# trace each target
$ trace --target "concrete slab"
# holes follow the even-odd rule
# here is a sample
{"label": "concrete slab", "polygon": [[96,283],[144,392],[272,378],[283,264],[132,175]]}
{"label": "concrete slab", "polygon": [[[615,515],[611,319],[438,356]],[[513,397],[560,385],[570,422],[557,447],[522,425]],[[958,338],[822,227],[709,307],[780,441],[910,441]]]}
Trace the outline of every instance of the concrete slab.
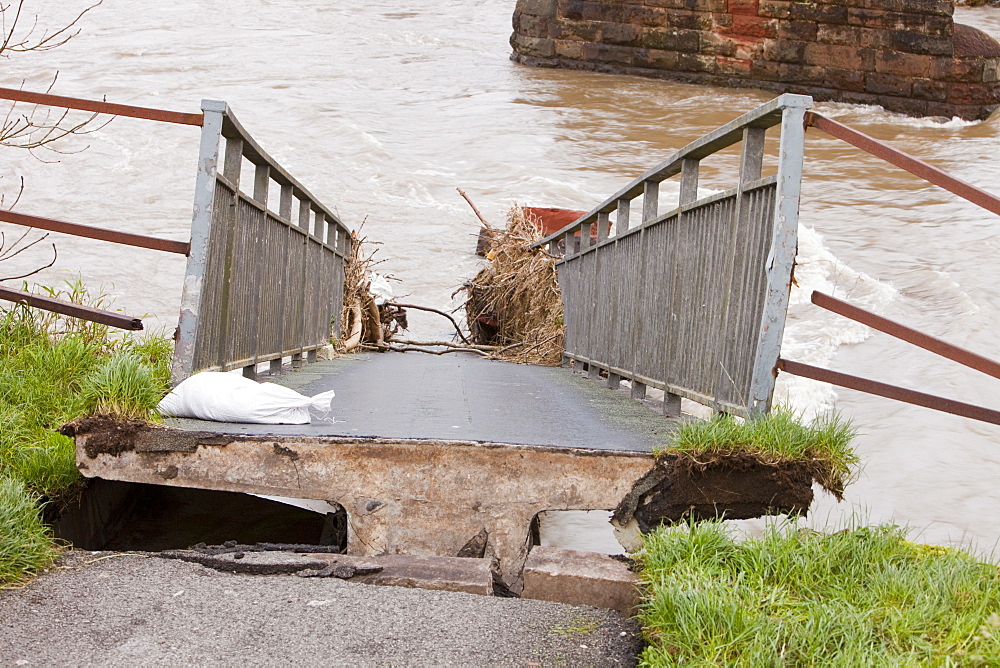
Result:
{"label": "concrete slab", "polygon": [[486,530],[488,553],[498,558],[505,585],[519,592],[520,572],[529,547],[529,528],[535,515],[544,510],[612,510],[633,493],[635,484],[656,467],[653,456],[647,452],[421,439],[372,439],[331,436],[224,435],[213,432],[196,432],[141,424],[127,425],[89,417],[68,425],[76,437],[78,467],[85,476],[114,480],[322,500],[342,505],[347,513],[347,552],[356,555],[401,554],[455,556],[474,538]]}
{"label": "concrete slab", "polygon": [[640,601],[637,576],[624,561],[606,555],[536,545],[529,554],[523,572],[524,581],[523,598],[550,601],[576,605],[588,605],[616,610],[632,617]]}
{"label": "concrete slab", "polygon": [[240,550],[216,554],[202,550],[165,550],[157,556],[196,563],[222,572],[256,575],[294,574],[304,577],[333,577],[359,583],[383,586],[396,586],[441,591],[453,591],[488,596],[494,595],[494,583],[491,559],[481,558],[438,557],[403,555],[374,555],[365,557],[333,553],[299,553],[283,551],[254,551]]}
{"label": "concrete slab", "polygon": [[376,573],[354,575],[347,579],[351,582],[383,586],[391,586],[439,591],[463,592],[483,596],[490,596],[494,594],[491,560],[480,558],[439,557],[406,555],[379,555],[364,557],[346,555],[314,554],[309,556],[333,565],[360,566],[374,566],[382,569]]}
{"label": "concrete slab", "polygon": [[499,362],[464,353],[439,356],[415,353],[363,354],[310,364],[274,378],[260,377],[310,395],[331,389],[337,392],[331,416],[315,416],[311,425],[254,425],[186,420],[168,420],[168,424],[181,428],[235,434],[255,434],[443,439],[650,452],[663,444],[676,423],[619,392],[615,392],[566,369]]}

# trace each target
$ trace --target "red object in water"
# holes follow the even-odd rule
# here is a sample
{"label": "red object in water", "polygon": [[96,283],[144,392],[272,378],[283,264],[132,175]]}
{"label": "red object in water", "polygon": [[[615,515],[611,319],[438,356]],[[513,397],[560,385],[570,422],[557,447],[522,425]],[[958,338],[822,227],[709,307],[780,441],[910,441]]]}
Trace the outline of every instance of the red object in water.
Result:
{"label": "red object in water", "polygon": [[[541,232],[546,236],[554,233],[572,223],[587,213],[586,211],[581,211],[558,208],[524,207],[524,211],[535,221],[539,223]],[[596,229],[591,235],[596,237]]]}
{"label": "red object in water", "polygon": [[[556,232],[572,223],[588,212],[582,211],[548,207],[524,207],[527,216],[539,229],[543,235],[547,236]],[[480,232],[476,253],[484,258],[490,250],[490,241],[486,228],[482,228]],[[591,238],[596,240],[596,226],[591,231]],[[579,230],[575,234],[579,236]]]}

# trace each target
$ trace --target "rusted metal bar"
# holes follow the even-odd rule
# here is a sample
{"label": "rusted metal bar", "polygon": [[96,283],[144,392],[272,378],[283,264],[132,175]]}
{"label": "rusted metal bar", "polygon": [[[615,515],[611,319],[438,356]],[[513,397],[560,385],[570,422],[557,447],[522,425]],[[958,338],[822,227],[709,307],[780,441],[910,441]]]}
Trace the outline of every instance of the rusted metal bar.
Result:
{"label": "rusted metal bar", "polygon": [[990,409],[875,381],[802,363],[779,358],[777,368],[788,373],[895,400],[960,416],[1000,425],[1000,411]]}
{"label": "rusted metal bar", "polygon": [[99,323],[126,330],[135,331],[144,329],[141,319],[99,309],[69,303],[17,290],[0,287],[0,299],[81,319]]}
{"label": "rusted metal bar", "polygon": [[974,369],[1000,379],[1000,363],[960,347],[923,333],[820,292],[813,291],[811,298],[813,304],[868,326]]}
{"label": "rusted metal bar", "polygon": [[33,228],[46,230],[137,247],[187,255],[190,248],[190,243],[112,230],[85,225],[61,221],[4,210],[0,210],[0,221]]}
{"label": "rusted metal bar", "polygon": [[941,187],[983,208],[1000,215],[1000,197],[950,175],[938,168],[894,148],[848,126],[820,115],[814,112],[807,112],[805,122],[806,126],[815,127],[862,150],[905,170],[933,184]]}
{"label": "rusted metal bar", "polygon": [[0,98],[20,102],[73,109],[105,114],[186,125],[201,126],[203,121],[203,115],[196,113],[186,113],[90,100],[5,88],[0,88]]}

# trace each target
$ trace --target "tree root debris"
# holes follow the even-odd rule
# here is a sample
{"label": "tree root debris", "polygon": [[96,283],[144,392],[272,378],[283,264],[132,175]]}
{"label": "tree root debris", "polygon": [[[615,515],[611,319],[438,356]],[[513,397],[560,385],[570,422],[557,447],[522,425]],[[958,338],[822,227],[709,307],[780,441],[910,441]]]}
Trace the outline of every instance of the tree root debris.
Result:
{"label": "tree root debris", "polygon": [[508,224],[505,229],[489,228],[493,241],[488,257],[489,263],[463,288],[467,296],[465,304],[467,321],[474,343],[497,346],[490,354],[491,358],[530,364],[559,365],[562,360],[564,333],[562,298],[557,279],[556,258],[532,244],[541,239],[539,227],[521,207],[513,207],[508,215]]}

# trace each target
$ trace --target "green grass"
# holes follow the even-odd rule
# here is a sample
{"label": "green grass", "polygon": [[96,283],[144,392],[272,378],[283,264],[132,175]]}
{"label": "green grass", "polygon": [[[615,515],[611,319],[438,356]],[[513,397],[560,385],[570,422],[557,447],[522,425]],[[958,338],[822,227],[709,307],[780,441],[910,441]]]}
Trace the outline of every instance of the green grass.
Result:
{"label": "green grass", "polygon": [[37,500],[22,483],[8,476],[0,475],[0,588],[6,582],[16,582],[26,575],[51,562],[57,551],[48,530],[41,522]]}
{"label": "green grass", "polygon": [[675,454],[702,463],[742,453],[750,454],[766,464],[792,460],[807,462],[814,479],[840,499],[846,485],[854,480],[859,459],[850,446],[856,432],[852,425],[835,414],[818,418],[805,425],[791,409],[777,407],[769,414],[743,421],[725,414],[718,414],[709,420],[693,420],[682,423],[667,448],[657,454]]}
{"label": "green grass", "polygon": [[[168,390],[171,341],[159,336],[140,338],[114,333],[106,326],[61,318],[21,306],[0,309],[0,501],[0,567],[0,583],[15,581],[51,562],[55,547],[41,521],[41,504],[59,504],[77,491],[80,477],[75,465],[73,441],[55,431],[62,423],[79,416],[102,411],[126,417],[152,417],[157,402]],[[62,299],[108,308],[107,302],[103,297],[92,298],[80,284],[71,284],[66,291],[47,291]]]}
{"label": "green grass", "polygon": [[831,666],[1000,665],[1000,570],[958,550],[914,544],[906,540],[906,531],[894,526],[856,528],[827,535],[786,525],[771,528],[762,539],[736,541],[722,524],[712,522],[660,530],[647,536],[639,557],[646,596],[640,617],[649,644],[640,657],[645,666]]}

